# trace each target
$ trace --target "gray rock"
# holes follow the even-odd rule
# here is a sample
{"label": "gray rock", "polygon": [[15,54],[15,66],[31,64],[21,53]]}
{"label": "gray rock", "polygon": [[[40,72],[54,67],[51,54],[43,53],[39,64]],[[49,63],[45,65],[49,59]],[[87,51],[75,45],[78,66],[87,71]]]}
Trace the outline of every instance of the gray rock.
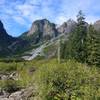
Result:
{"label": "gray rock", "polygon": [[8,77],[10,76],[1,74],[0,76],[0,80],[6,80],[10,78]]}
{"label": "gray rock", "polygon": [[18,80],[19,76],[17,72],[12,72],[14,73],[4,74],[0,74],[0,80],[6,80],[10,79],[14,80]]}
{"label": "gray rock", "polygon": [[0,100],[15,100],[12,98],[6,98],[0,97]]}
{"label": "gray rock", "polygon": [[58,32],[61,33],[66,33],[64,34],[70,33],[74,30],[77,24],[76,22],[70,19],[68,21],[63,23],[59,28],[58,26]]}
{"label": "gray rock", "polygon": [[50,37],[51,38],[56,36],[57,34],[57,32],[55,24],[48,21],[49,20],[43,19],[42,20],[38,20],[34,22],[33,23],[31,28],[27,35],[28,36],[29,36],[35,33],[41,33],[37,35],[39,35],[39,37],[45,37],[43,38],[48,37]]}
{"label": "gray rock", "polygon": [[94,26],[95,30],[100,31],[100,20],[99,20],[95,22],[93,26]]}
{"label": "gray rock", "polygon": [[33,87],[30,87],[26,89],[22,89],[21,91],[16,91],[18,92],[12,93],[9,97],[9,98],[13,98],[15,100],[26,100],[30,97],[32,96],[33,92]]}
{"label": "gray rock", "polygon": [[10,79],[17,80],[19,79],[19,74],[16,72],[14,72],[10,74],[9,77]]}

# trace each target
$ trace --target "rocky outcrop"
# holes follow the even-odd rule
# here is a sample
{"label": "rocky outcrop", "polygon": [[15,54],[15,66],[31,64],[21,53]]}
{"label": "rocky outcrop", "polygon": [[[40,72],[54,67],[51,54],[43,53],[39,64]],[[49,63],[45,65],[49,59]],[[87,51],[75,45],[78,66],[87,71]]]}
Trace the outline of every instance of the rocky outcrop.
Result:
{"label": "rocky outcrop", "polygon": [[99,20],[95,22],[93,26],[94,26],[95,30],[100,31],[100,20]]}
{"label": "rocky outcrop", "polygon": [[[5,90],[7,89],[4,89],[8,87],[3,88],[5,87],[0,87],[0,100],[27,100],[32,97],[33,98],[36,93],[36,91],[34,87],[35,86],[30,86],[25,88],[21,88],[21,86],[19,89],[19,85],[17,89],[15,86],[12,86],[16,84],[11,84],[13,85],[9,85],[13,88],[11,88],[13,90],[9,91]],[[0,74],[0,81],[5,81],[6,82],[8,80],[13,80],[8,82],[17,81],[19,77],[19,74],[16,72],[12,72],[10,73],[4,73]],[[34,72],[36,70],[32,67],[29,71],[30,71],[30,73]],[[8,88],[10,89],[9,87]]]}
{"label": "rocky outcrop", "polygon": [[70,19],[71,20],[67,20],[69,21],[63,23],[59,28],[58,26],[58,32],[61,33],[66,33],[64,34],[70,33],[74,30],[77,24],[76,23],[76,22]]}
{"label": "rocky outcrop", "polygon": [[43,20],[38,20],[34,22],[33,23],[31,28],[27,35],[28,36],[29,36],[33,35],[37,33],[39,38],[49,38],[47,39],[52,38],[58,35],[58,33],[56,29],[56,25],[53,23],[52,23],[45,19],[41,19]]}
{"label": "rocky outcrop", "polygon": [[23,89],[14,93],[13,93],[9,96],[9,100],[11,98],[15,100],[27,100],[32,96],[33,96],[34,91],[33,87],[28,87],[30,88]]}
{"label": "rocky outcrop", "polygon": [[30,88],[23,89],[19,91],[17,91],[13,93],[8,95],[4,95],[0,96],[0,100],[29,100],[29,98],[34,97],[35,93],[34,89],[32,88],[34,87],[28,87]]}
{"label": "rocky outcrop", "polygon": [[4,80],[2,81],[7,80],[11,80],[9,79],[14,80],[18,80],[19,75],[18,74],[17,72],[12,72],[14,73],[4,73],[6,74],[2,73],[0,75],[0,80]]}

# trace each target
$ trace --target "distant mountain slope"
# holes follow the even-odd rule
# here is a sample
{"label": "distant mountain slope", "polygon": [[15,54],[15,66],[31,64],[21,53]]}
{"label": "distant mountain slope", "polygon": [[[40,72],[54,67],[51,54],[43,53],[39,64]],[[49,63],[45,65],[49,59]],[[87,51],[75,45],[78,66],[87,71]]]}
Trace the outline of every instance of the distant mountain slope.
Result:
{"label": "distant mountain slope", "polygon": [[4,28],[3,24],[0,20],[0,47],[3,47],[1,46],[6,47],[8,45],[9,45],[16,39],[14,38],[9,35],[8,34]]}
{"label": "distant mountain slope", "polygon": [[2,22],[0,20],[0,57],[9,56],[10,56],[20,51],[21,51],[21,49],[25,48],[27,46],[28,42],[19,38],[15,38],[9,35],[8,34],[5,29]]}
{"label": "distant mountain slope", "polygon": [[7,49],[8,45],[9,45],[13,43],[16,39],[12,37],[9,35],[8,34],[5,29],[2,22],[0,20],[0,56],[4,56],[5,55],[10,54],[10,52],[8,48]]}

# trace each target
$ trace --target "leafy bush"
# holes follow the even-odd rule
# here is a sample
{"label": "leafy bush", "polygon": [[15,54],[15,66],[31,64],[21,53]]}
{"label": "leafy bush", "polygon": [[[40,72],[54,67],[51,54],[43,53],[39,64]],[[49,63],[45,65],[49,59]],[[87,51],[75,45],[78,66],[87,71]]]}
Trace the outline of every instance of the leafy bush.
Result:
{"label": "leafy bush", "polygon": [[36,71],[36,76],[35,78],[36,84],[38,87],[37,91],[39,92],[39,96],[43,99],[41,100],[99,100],[100,96],[100,69],[97,70],[95,67],[91,68],[90,68],[85,65],[83,65],[74,61],[70,61],[70,60],[65,63],[59,64],[56,63],[56,61],[51,62],[41,65],[42,67],[41,66],[37,72]]}

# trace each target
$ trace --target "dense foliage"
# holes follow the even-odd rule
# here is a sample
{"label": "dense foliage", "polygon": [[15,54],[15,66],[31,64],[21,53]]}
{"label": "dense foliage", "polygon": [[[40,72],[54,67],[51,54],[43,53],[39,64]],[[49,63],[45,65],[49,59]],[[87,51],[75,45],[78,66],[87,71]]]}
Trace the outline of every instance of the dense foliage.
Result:
{"label": "dense foliage", "polygon": [[88,64],[100,66],[100,32],[97,32],[92,25],[89,26],[85,21],[84,15],[83,15],[82,11],[80,11],[77,17],[77,26],[73,33],[70,34],[69,39],[69,40],[63,43],[61,47],[61,58],[75,59],[80,62],[85,63],[87,62]]}
{"label": "dense foliage", "polygon": [[[95,67],[90,67],[86,65],[82,64],[79,63],[73,60],[62,60],[61,63],[58,63],[56,59],[52,60],[42,60],[38,61],[36,60],[29,62],[20,62],[6,63],[0,62],[0,68],[1,66],[0,72],[1,72],[5,74],[14,72],[18,73],[19,77],[18,78],[17,76],[18,80],[9,80],[1,81],[0,79],[0,88],[1,88],[8,92],[13,92],[22,88],[33,86],[35,90],[36,94],[35,93],[34,98],[36,98],[36,100],[99,100],[100,98],[100,69],[94,66]],[[2,67],[3,66],[5,67]]]}
{"label": "dense foliage", "polygon": [[39,95],[42,99],[40,100],[99,100],[100,98],[100,86],[99,88],[100,82],[100,76],[99,72],[95,67],[91,68],[88,67],[88,66],[80,64],[75,61],[70,60],[61,64],[57,64],[57,62],[56,61],[52,61],[49,63],[43,64],[36,73],[36,84],[38,85],[38,89]]}
{"label": "dense foliage", "polygon": [[87,47],[87,62],[90,64],[96,65],[100,66],[100,33],[96,31],[95,30],[93,26],[91,25],[90,25],[88,30],[87,37],[87,43],[86,41],[87,45],[86,43]]}

